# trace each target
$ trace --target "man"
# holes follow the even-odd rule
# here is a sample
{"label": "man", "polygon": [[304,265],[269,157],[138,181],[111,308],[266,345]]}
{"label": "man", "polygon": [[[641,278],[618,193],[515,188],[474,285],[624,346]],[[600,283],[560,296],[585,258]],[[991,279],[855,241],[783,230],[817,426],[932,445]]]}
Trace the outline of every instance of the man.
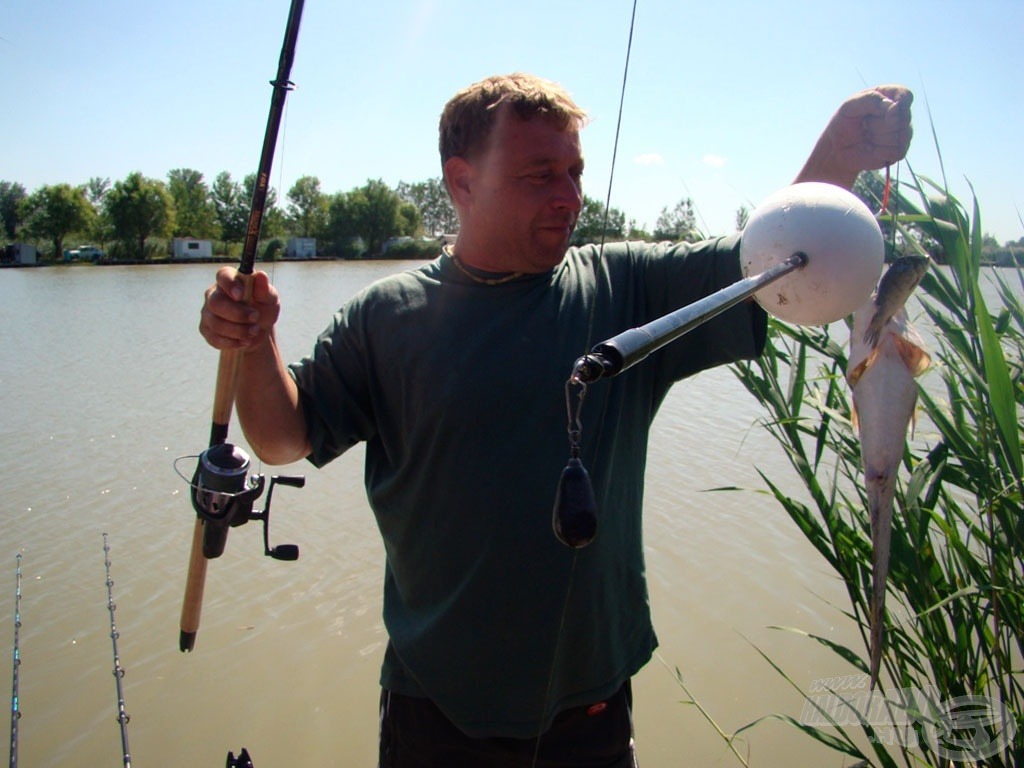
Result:
{"label": "man", "polygon": [[[199,329],[212,347],[244,350],[236,407],[249,443],[264,462],[277,465],[306,457],[319,467],[359,441],[366,441],[366,487],[387,551],[383,614],[389,634],[382,675],[380,766],[634,766],[629,680],[649,659],[657,643],[650,621],[644,572],[640,516],[648,429],[671,384],[704,368],[758,355],[765,342],[766,316],[752,301],[723,313],[620,377],[591,384],[580,417],[585,427],[581,459],[590,470],[599,509],[599,535],[586,549],[570,550],[553,537],[550,514],[558,479],[567,457],[565,383],[574,360],[595,342],[671,311],[741,278],[737,235],[692,245],[634,243],[567,249],[582,203],[583,157],[579,134],[586,116],[560,86],[521,74],[486,79],[455,95],[441,115],[440,144],[444,178],[461,223],[455,244],[434,262],[370,286],[340,310],[307,359],[286,367],[273,340],[280,299],[264,273],[253,275],[252,305],[242,303],[242,284],[232,268],[221,269],[206,296]],[[897,85],[855,94],[832,117],[797,179],[852,186],[858,172],[901,160],[909,144],[911,94]]]}

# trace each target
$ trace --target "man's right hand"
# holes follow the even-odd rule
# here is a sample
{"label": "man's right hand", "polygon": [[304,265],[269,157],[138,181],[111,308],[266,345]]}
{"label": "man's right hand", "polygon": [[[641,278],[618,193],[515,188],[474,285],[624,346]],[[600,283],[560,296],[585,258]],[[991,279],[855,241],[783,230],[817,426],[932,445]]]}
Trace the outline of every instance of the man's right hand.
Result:
{"label": "man's right hand", "polygon": [[[280,313],[280,297],[265,272],[259,271],[248,277],[241,275],[233,267],[223,267],[217,273],[215,283],[206,290],[199,327],[200,333],[212,347],[221,350],[248,350],[260,346],[270,335]],[[246,302],[246,281],[251,282],[251,300]]]}

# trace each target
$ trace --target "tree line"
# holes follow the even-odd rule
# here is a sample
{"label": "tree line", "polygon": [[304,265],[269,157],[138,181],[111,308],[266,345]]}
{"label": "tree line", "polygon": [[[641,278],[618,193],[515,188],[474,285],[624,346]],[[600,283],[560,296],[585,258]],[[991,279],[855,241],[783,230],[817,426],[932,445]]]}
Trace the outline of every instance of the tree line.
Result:
{"label": "tree line", "polygon": [[[212,240],[222,254],[230,254],[245,238],[255,174],[236,182],[228,172],[220,172],[209,185],[201,172],[186,167],[170,170],[165,180],[149,178],[136,171],[112,184],[109,178],[92,177],[83,185],[58,184],[42,186],[29,193],[21,183],[0,179],[0,219],[6,240],[32,242],[39,246],[45,259],[62,260],[65,243],[73,236],[108,248],[110,260],[145,260],[165,257],[168,238],[187,237]],[[376,258],[384,255],[409,258],[430,257],[439,250],[438,236],[457,232],[458,219],[441,177],[414,183],[400,182],[394,190],[379,178],[347,192],[325,193],[318,177],[309,175],[299,178],[289,189],[282,207],[273,188],[268,191],[262,225],[263,259],[276,258],[286,237],[316,238],[318,255],[327,258]],[[585,195],[572,245],[619,240],[696,241],[706,236],[697,225],[697,208],[689,196],[662,210],[651,232],[614,206],[605,210],[605,203]],[[987,262],[1020,262],[1024,239],[1001,246],[991,236],[985,236]],[[883,196],[884,181],[878,173],[864,173],[853,191],[875,210]],[[914,238],[941,262],[945,259],[936,251],[937,241],[923,227]],[[735,228],[742,231],[750,212],[744,205],[736,211]],[[397,237],[402,244],[390,249]]]}
{"label": "tree line", "polygon": [[[38,244],[45,259],[62,260],[66,244],[75,238],[107,248],[111,260],[145,260],[165,257],[168,238],[185,237],[212,240],[225,255],[245,238],[255,174],[236,182],[227,171],[219,173],[210,184],[196,169],[180,168],[169,171],[165,180],[146,177],[137,171],[116,182],[96,176],[79,186],[65,183],[41,186],[30,193],[18,182],[0,180],[0,222],[7,240]],[[316,238],[318,255],[329,258],[380,257],[396,237],[406,242],[393,255],[419,256],[438,249],[437,237],[457,232],[458,219],[441,177],[414,183],[400,182],[394,190],[378,178],[347,192],[326,193],[316,175],[300,177],[288,190],[282,207],[273,188],[268,191],[261,233],[266,258],[273,258],[285,237]],[[629,239],[694,241],[700,239],[694,203],[688,197],[662,212],[650,233],[617,209],[585,195],[572,244]],[[742,226],[739,212],[736,225]]]}

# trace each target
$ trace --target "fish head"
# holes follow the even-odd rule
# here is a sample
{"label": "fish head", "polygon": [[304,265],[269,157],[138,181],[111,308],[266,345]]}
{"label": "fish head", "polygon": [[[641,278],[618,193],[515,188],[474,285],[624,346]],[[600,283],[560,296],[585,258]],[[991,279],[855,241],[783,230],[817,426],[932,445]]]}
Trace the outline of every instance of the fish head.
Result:
{"label": "fish head", "polygon": [[929,268],[931,260],[926,256],[914,256],[903,256],[892,263],[879,282],[874,298],[870,302],[868,312],[872,315],[864,337],[865,341],[872,347],[876,345],[882,330],[903,307],[907,300]]}
{"label": "fish head", "polygon": [[880,280],[875,298],[875,304],[878,311],[890,318],[903,305],[920,282],[930,265],[931,260],[928,256],[908,255],[893,261]]}

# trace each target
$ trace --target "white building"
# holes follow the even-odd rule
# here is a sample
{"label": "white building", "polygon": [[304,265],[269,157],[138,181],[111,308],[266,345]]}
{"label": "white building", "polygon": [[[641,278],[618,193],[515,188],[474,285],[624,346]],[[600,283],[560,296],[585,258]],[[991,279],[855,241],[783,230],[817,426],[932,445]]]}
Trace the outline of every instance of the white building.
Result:
{"label": "white building", "polygon": [[184,237],[180,237],[172,239],[171,248],[171,256],[175,259],[189,259],[212,258],[212,241],[200,239]]}
{"label": "white building", "polygon": [[38,258],[38,252],[36,246],[30,244],[17,242],[0,247],[0,263],[6,264],[27,265],[33,265],[37,264]]}
{"label": "white building", "polygon": [[287,242],[285,252],[285,258],[292,259],[316,259],[316,239],[311,237],[292,237]]}

